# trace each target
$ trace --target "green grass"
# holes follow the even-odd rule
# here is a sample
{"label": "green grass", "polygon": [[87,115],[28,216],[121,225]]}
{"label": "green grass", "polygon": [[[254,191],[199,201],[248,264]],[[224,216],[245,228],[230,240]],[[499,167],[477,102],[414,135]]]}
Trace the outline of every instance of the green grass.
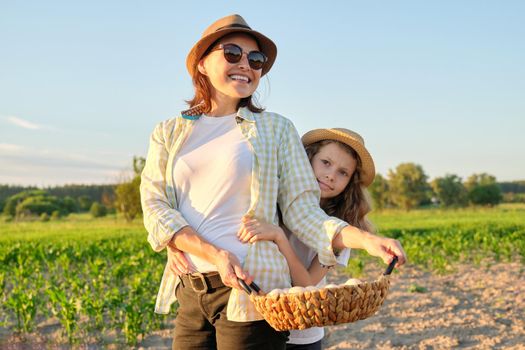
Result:
{"label": "green grass", "polygon": [[397,210],[387,210],[372,213],[371,219],[381,231],[417,229],[426,230],[447,227],[456,227],[466,225],[483,225],[489,223],[493,224],[498,223],[502,224],[515,223],[521,225],[525,225],[525,205],[506,204],[493,208],[471,208],[452,210],[433,209],[427,210],[415,210],[408,212]]}
{"label": "green grass", "polygon": [[[117,342],[132,345],[151,332],[162,327],[169,318],[153,314],[155,298],[166,260],[166,254],[153,252],[146,240],[147,235],[140,219],[128,224],[123,219],[112,216],[94,219],[87,215],[73,215],[62,220],[45,222],[0,222],[0,322],[14,332],[31,333],[39,322],[54,315],[61,322],[64,339],[71,343],[78,342],[89,334],[99,334],[103,346],[102,334],[116,332]],[[370,217],[381,234],[399,239],[407,252],[410,263],[438,273],[451,272],[458,263],[478,264],[488,261],[525,261],[525,205],[504,205],[493,209],[430,210],[400,211],[386,211],[375,213]],[[353,252],[348,271],[358,276],[366,264],[374,260],[362,252]],[[425,292],[415,285],[412,292]]]}
{"label": "green grass", "polygon": [[[440,273],[453,272],[456,263],[472,263],[478,265],[484,262],[521,260],[525,264],[525,205],[503,205],[496,208],[475,208],[452,210],[416,210],[409,212],[391,210],[375,213],[370,216],[380,234],[398,239],[402,243],[411,264]],[[351,261],[349,269],[350,274],[358,275],[362,273],[364,264]],[[365,253],[359,252],[353,256],[359,261],[372,261]]]}
{"label": "green grass", "polygon": [[143,237],[146,244],[146,232],[143,226],[141,219],[136,219],[132,223],[128,223],[124,220],[113,215],[102,218],[93,219],[89,214],[72,214],[66,218],[55,221],[43,222],[38,221],[28,222],[3,222],[0,219],[0,243],[10,241],[39,240],[74,240],[83,239],[94,240],[118,238],[128,236]]}

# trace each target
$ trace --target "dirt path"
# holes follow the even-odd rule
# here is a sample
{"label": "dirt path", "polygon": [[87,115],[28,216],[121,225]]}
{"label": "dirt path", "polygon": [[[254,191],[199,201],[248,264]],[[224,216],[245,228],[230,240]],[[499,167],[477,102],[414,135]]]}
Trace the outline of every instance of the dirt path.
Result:
{"label": "dirt path", "polygon": [[[524,266],[517,263],[510,264],[497,264],[487,268],[475,268],[471,266],[460,266],[455,274],[444,276],[438,276],[409,267],[392,277],[392,287],[385,303],[376,315],[368,319],[351,324],[326,328],[325,346],[327,350],[345,349],[525,349],[525,281]],[[347,278],[339,272],[333,278],[336,284]],[[415,293],[414,289],[427,290]]]}

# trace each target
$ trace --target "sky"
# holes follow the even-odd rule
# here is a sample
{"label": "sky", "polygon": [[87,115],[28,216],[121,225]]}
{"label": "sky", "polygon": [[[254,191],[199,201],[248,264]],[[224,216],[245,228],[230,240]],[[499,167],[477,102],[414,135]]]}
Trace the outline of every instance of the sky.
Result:
{"label": "sky", "polygon": [[525,180],[525,1],[266,1],[262,2],[242,1],[14,1],[0,0],[0,184],[46,186],[77,183],[115,183],[131,167],[133,155],[146,156],[150,132],[158,122],[177,116],[193,93],[191,80],[185,68],[186,55],[208,25],[219,18],[234,13],[241,14],[253,29],[260,31],[274,40],[278,48],[277,62],[258,88],[259,101],[269,111],[276,112],[292,120],[300,134],[314,128],[345,127],[360,133],[375,161],[377,171],[384,175],[401,163],[412,162],[421,165],[430,179],[453,173],[465,178],[472,174],[486,172],[502,181]]}

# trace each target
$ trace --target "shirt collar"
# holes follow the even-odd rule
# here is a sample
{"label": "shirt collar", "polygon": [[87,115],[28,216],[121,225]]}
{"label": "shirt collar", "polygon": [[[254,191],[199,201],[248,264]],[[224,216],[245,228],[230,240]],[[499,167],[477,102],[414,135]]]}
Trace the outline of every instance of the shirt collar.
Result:
{"label": "shirt collar", "polygon": [[254,113],[249,110],[249,109],[245,107],[240,107],[237,113],[237,116],[249,122],[255,122]]}
{"label": "shirt collar", "polygon": [[[182,118],[189,120],[198,120],[203,113],[204,105],[200,104],[189,109],[182,111],[181,114]],[[249,122],[255,122],[254,113],[249,110],[249,109],[245,107],[240,107],[237,112],[237,117],[245,120]]]}
{"label": "shirt collar", "polygon": [[181,114],[182,118],[189,120],[196,120],[200,118],[200,117],[203,113],[204,106],[203,104],[199,104],[189,109],[182,111]]}

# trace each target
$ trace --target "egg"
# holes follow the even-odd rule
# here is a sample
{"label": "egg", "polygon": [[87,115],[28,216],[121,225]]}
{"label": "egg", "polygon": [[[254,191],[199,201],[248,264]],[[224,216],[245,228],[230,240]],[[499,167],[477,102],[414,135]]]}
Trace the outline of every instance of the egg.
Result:
{"label": "egg", "polygon": [[360,280],[355,278],[352,278],[348,279],[345,283],[345,285],[358,285],[362,283],[364,283]]}
{"label": "egg", "polygon": [[271,297],[275,297],[282,293],[282,290],[280,289],[273,289],[272,291],[267,294],[267,296]]}
{"label": "egg", "polygon": [[315,286],[309,286],[305,288],[305,291],[310,292],[312,292],[317,290],[319,289]]}
{"label": "egg", "polygon": [[325,288],[337,288],[340,286],[333,284],[329,284],[324,287]]}
{"label": "egg", "polygon": [[302,293],[305,291],[303,287],[299,286],[295,286],[295,287],[290,288],[288,291],[289,294]]}

